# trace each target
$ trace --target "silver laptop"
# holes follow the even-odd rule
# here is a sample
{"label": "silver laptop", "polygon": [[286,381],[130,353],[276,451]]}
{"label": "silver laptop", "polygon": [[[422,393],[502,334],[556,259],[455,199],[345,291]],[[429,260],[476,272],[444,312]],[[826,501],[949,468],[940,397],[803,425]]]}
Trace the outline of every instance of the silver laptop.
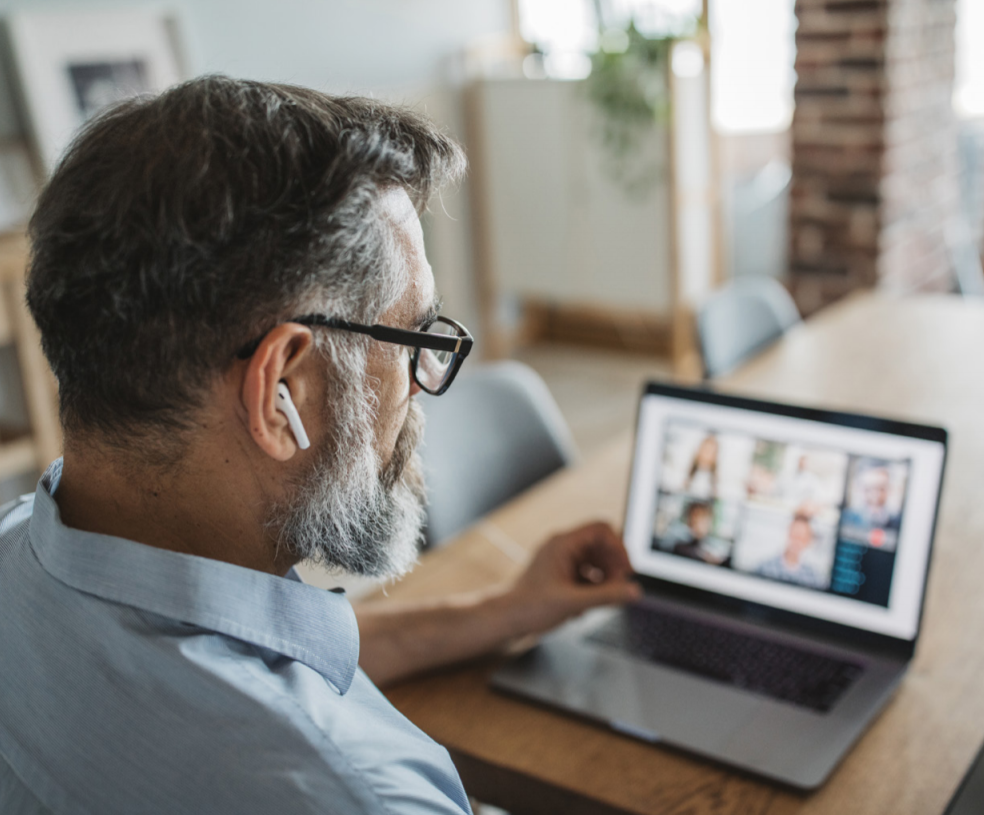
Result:
{"label": "silver laptop", "polygon": [[803,789],[818,787],[891,696],[911,660],[918,636],[948,440],[943,429],[871,417],[776,404],[699,390],[650,383],[641,400],[624,530],[625,544],[646,596],[632,607],[592,611],[543,639],[539,646],[503,667],[491,678],[494,687],[583,715],[631,736],[684,749]]}

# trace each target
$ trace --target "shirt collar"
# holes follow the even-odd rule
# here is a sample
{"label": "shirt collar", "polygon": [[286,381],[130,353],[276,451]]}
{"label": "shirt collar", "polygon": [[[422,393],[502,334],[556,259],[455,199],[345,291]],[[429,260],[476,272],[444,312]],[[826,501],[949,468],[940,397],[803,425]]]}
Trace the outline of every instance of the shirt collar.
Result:
{"label": "shirt collar", "polygon": [[61,476],[62,460],[58,459],[48,468],[38,484],[30,526],[31,545],[46,572],[77,590],[183,622],[187,622],[271,650],[309,666],[325,677],[341,695],[346,693],[352,682],[358,663],[359,637],[354,611],[346,597],[292,580],[219,561],[167,551],[120,538],[65,527],[53,496]]}

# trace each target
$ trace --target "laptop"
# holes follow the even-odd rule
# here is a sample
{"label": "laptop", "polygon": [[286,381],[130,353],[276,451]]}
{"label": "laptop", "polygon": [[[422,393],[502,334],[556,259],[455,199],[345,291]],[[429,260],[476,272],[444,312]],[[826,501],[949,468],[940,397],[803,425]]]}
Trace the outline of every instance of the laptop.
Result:
{"label": "laptop", "polygon": [[593,610],[542,639],[541,644],[497,670],[491,681],[494,688],[577,713],[633,737],[680,748],[804,790],[819,786],[893,694],[913,655],[919,632],[946,455],[947,435],[944,429],[880,418],[773,403],[708,391],[650,383],[641,398],[624,528],[625,545],[645,596],[627,608]]}

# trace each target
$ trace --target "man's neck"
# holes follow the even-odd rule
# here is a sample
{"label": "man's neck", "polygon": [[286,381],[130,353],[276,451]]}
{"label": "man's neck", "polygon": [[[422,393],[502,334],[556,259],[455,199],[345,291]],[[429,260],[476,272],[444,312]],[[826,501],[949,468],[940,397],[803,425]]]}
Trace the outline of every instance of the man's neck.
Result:
{"label": "man's neck", "polygon": [[285,574],[294,562],[276,558],[277,548],[265,530],[264,515],[270,501],[259,483],[249,478],[246,463],[191,448],[178,467],[162,468],[138,463],[113,450],[93,444],[69,444],[66,450],[62,477],[54,496],[64,523],[75,529],[123,538],[170,551],[209,558],[275,574]]}

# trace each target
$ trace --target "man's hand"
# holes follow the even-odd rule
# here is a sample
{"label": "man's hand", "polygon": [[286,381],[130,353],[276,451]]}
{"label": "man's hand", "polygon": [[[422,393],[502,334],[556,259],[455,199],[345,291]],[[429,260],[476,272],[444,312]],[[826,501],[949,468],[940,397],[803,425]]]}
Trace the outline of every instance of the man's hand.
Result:
{"label": "man's hand", "polygon": [[638,599],[642,590],[632,579],[632,569],[621,539],[607,523],[593,523],[551,538],[538,550],[529,566],[503,598],[524,633],[542,633],[595,606],[622,604]]}

